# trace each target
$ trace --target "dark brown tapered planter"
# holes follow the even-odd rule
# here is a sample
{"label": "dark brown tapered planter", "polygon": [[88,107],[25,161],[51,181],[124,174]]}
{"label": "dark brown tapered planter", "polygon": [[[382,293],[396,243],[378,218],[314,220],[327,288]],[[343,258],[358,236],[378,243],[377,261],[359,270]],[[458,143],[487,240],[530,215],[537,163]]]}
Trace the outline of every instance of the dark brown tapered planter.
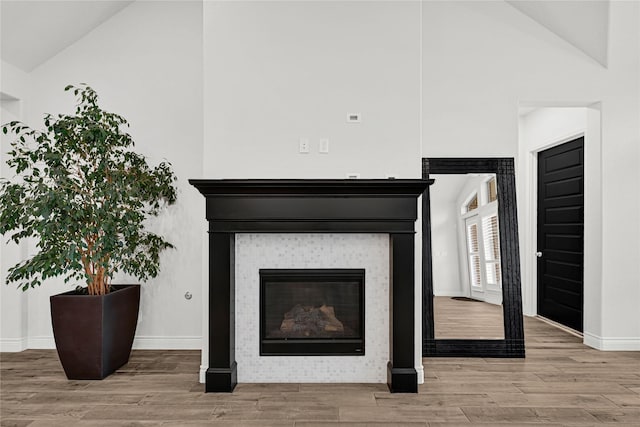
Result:
{"label": "dark brown tapered planter", "polygon": [[140,285],[115,285],[109,294],[102,296],[81,295],[74,291],[52,296],[50,298],[52,322],[57,351],[67,377],[71,379],[103,379],[128,362],[137,323],[140,295]]}

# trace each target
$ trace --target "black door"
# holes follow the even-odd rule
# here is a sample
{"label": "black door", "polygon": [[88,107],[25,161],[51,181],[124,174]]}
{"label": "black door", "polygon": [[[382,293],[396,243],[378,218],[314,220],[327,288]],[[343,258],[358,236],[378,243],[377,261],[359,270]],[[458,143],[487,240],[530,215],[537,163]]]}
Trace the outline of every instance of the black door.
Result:
{"label": "black door", "polygon": [[583,247],[584,219],[584,138],[582,137],[565,144],[540,152],[538,156],[538,276],[538,314],[578,331],[583,331]]}

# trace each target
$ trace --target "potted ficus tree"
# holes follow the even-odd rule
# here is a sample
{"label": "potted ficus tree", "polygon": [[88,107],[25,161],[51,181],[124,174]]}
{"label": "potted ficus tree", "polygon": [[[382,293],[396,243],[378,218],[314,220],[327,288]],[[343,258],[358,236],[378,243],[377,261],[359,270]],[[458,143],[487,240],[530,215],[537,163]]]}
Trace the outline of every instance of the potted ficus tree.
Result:
{"label": "potted ficus tree", "polygon": [[44,131],[36,130],[20,122],[11,122],[3,125],[2,132],[16,135],[9,151],[7,163],[16,172],[13,178],[0,180],[0,232],[17,243],[24,239],[34,239],[36,254],[8,269],[7,283],[15,282],[24,290],[38,286],[49,277],[63,276],[65,283],[84,284],[71,291],[50,297],[52,321],[57,350],[67,377],[71,379],[102,379],[128,362],[137,322],[140,294],[140,285],[113,285],[112,280],[118,271],[144,281],[158,275],[160,251],[173,246],[162,237],[145,229],[145,221],[176,200],[175,175],[167,161],[151,168],[143,156],[132,151],[133,140],[125,130],[129,123],[119,115],[105,111],[99,106],[97,93],[87,85],[66,86],[65,91],[72,91],[79,101],[73,115],[44,116]]}

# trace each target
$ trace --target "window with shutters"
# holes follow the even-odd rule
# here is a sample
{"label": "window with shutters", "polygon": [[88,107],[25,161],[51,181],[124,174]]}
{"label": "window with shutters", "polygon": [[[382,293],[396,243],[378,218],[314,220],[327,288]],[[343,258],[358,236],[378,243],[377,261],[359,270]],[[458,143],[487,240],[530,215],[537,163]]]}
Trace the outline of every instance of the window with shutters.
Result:
{"label": "window with shutters", "polygon": [[487,284],[501,287],[501,281],[500,254],[498,227],[498,219],[497,214],[493,214],[482,218],[482,223],[483,247],[485,270],[485,277]]}
{"label": "window with shutters", "polygon": [[481,266],[478,233],[478,225],[475,221],[467,224],[467,241],[468,255],[470,279],[471,286],[476,287],[482,287],[481,278]]}
{"label": "window with shutters", "polygon": [[477,193],[475,193],[466,204],[463,210],[463,213],[467,213],[477,209],[479,204],[478,201],[478,197]]}
{"label": "window with shutters", "polygon": [[497,201],[497,184],[495,176],[488,181],[487,181],[486,185],[487,199],[488,203],[492,202]]}
{"label": "window with shutters", "polygon": [[[501,296],[502,279],[501,270],[500,247],[496,177],[495,176],[478,176],[476,181],[465,187],[466,193],[466,198],[459,198],[462,226],[459,230],[465,233],[464,238],[466,245],[466,258],[469,281],[471,288],[471,296],[486,301],[491,300],[495,303]],[[487,291],[493,295],[498,293],[499,297],[487,296]],[[462,247],[461,257],[464,253]]]}

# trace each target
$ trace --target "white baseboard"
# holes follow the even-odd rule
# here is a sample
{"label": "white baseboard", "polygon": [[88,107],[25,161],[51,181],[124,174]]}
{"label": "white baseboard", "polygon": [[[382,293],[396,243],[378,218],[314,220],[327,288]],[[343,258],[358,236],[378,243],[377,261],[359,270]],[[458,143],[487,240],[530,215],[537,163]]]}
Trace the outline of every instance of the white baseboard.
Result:
{"label": "white baseboard", "polygon": [[448,290],[444,291],[439,291],[441,292],[434,291],[434,296],[441,297],[467,297],[469,296],[465,291],[461,290]]}
{"label": "white baseboard", "polygon": [[588,332],[584,332],[583,336],[584,338],[584,344],[593,348],[604,351],[640,351],[640,337],[621,337],[609,338],[597,336]]}
{"label": "white baseboard", "polygon": [[[201,336],[136,336],[133,345],[133,349],[162,350],[202,350]],[[21,351],[27,349],[55,349],[55,342],[53,336],[41,336],[37,337],[30,337],[25,340],[21,350],[4,350],[7,339],[0,340],[2,347],[2,351]],[[11,343],[12,348],[18,348],[18,344]]]}
{"label": "white baseboard", "polygon": [[23,351],[27,349],[27,339],[23,337],[21,338],[4,338],[0,339],[0,352],[19,352]]}
{"label": "white baseboard", "polygon": [[55,349],[55,341],[53,336],[36,336],[34,337],[28,337],[27,346],[28,349]]}
{"label": "white baseboard", "polygon": [[202,365],[200,365],[199,378],[199,382],[203,384],[206,382],[206,372],[208,368],[208,366]]}
{"label": "white baseboard", "polygon": [[422,364],[421,364],[416,367],[417,374],[417,378],[418,384],[423,384],[424,382],[424,368]]}
{"label": "white baseboard", "polygon": [[178,337],[170,336],[136,336],[133,345],[133,349],[164,350],[202,350],[202,338],[199,336],[176,336]]}

